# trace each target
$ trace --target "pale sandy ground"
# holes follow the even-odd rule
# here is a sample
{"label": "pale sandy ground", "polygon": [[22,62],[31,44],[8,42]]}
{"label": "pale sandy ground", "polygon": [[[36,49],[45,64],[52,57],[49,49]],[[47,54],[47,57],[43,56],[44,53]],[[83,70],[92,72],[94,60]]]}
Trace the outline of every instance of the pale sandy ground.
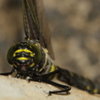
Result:
{"label": "pale sandy ground", "polygon": [[18,79],[9,77],[0,76],[0,100],[100,100],[100,95],[91,95],[88,93],[84,91],[79,90],[73,87],[72,88],[69,95],[54,95],[54,94],[50,96],[48,96],[48,91],[52,90],[56,90],[58,89],[50,85],[44,83],[32,82],[29,83],[25,80]]}

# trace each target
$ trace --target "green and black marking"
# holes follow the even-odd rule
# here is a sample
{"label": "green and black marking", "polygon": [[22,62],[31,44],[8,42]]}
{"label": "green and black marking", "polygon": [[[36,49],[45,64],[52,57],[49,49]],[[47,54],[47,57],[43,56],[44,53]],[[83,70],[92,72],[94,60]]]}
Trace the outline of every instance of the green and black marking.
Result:
{"label": "green and black marking", "polygon": [[69,84],[78,88],[89,92],[94,94],[96,93],[100,94],[100,86],[98,85],[93,85],[95,84],[91,81],[66,70],[54,65],[53,61],[52,60],[50,55],[49,57],[49,51],[48,46],[45,39],[40,27],[38,17],[36,6],[36,1],[34,0],[22,0],[23,14],[23,15],[24,28],[26,36],[26,41],[13,45],[8,51],[7,55],[7,59],[8,61],[13,67],[12,71],[7,73],[1,73],[0,75],[7,75],[16,73],[14,76],[14,77],[26,79],[30,81],[39,81],[54,85],[55,86],[59,88],[61,88],[61,90],[55,91],[49,91],[49,94],[57,94],[65,92],[63,93],[68,93],[71,88],[68,86],[63,85],[52,81],[52,78],[56,76],[57,78],[58,79]]}

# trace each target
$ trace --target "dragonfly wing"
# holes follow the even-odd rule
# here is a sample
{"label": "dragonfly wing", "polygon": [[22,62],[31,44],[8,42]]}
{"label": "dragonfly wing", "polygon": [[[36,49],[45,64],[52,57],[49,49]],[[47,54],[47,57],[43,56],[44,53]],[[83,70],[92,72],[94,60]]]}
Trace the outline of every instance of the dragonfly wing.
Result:
{"label": "dragonfly wing", "polygon": [[48,26],[45,16],[44,12],[43,1],[41,0],[40,1],[36,0],[37,9],[37,13],[39,21],[40,29],[41,29],[42,35],[43,36],[45,41],[47,45],[47,48],[49,52],[49,54],[52,58],[53,59],[54,59],[54,55],[51,41],[51,33]]}
{"label": "dragonfly wing", "polygon": [[23,14],[24,18],[23,16],[24,21],[24,25],[26,37],[30,37],[28,38],[33,39],[40,41],[39,42],[43,47],[48,49],[49,53],[49,55],[50,55],[52,59],[54,59],[54,55],[51,42],[50,31],[47,24],[44,14],[44,11],[43,4],[42,0],[38,1],[39,0],[23,0],[23,7],[24,9]]}

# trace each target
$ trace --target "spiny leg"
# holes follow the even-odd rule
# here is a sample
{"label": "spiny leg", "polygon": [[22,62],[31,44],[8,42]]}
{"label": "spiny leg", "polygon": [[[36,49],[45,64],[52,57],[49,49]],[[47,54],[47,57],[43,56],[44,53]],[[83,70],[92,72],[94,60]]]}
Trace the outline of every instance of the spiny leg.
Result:
{"label": "spiny leg", "polygon": [[67,86],[54,82],[48,79],[48,77],[52,76],[50,75],[54,75],[58,74],[59,70],[57,70],[55,71],[50,73],[40,76],[35,77],[35,79],[29,81],[39,81],[47,83],[57,87],[61,89],[62,90],[54,91],[49,91],[49,95],[54,94],[67,94],[68,92],[71,88]]}
{"label": "spiny leg", "polygon": [[66,95],[71,88],[67,86],[60,84],[57,83],[50,80],[42,79],[42,83],[43,82],[50,84],[59,88],[61,88],[61,90],[55,91],[49,91],[49,95],[54,94],[63,94],[61,93],[65,94],[66,92]]}

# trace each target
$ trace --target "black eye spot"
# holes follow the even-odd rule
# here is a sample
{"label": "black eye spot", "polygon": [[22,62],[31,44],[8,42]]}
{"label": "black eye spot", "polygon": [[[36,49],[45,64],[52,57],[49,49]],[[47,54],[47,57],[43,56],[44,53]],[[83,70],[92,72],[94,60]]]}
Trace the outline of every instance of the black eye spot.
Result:
{"label": "black eye spot", "polygon": [[21,54],[20,53],[16,53],[16,55],[18,58]]}
{"label": "black eye spot", "polygon": [[30,53],[25,53],[25,57],[30,57]]}

